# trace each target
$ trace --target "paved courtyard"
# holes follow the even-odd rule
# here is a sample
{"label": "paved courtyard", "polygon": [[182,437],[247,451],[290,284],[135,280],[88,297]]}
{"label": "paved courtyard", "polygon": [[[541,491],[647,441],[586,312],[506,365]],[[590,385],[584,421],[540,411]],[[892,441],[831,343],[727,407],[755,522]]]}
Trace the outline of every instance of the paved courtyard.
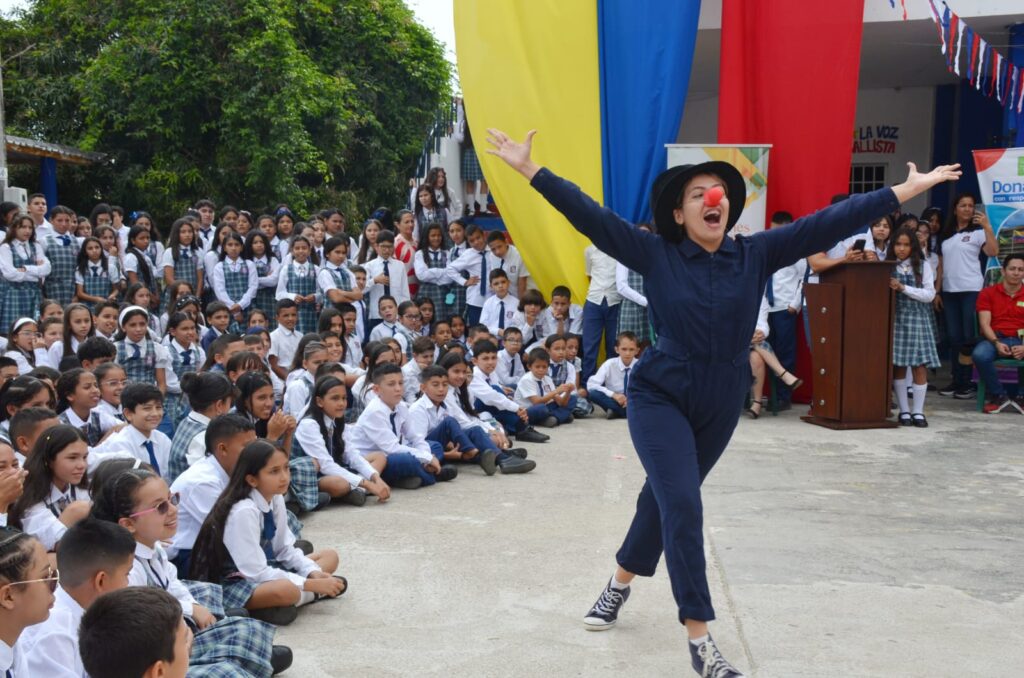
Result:
{"label": "paved courtyard", "polygon": [[[712,591],[719,619],[711,627],[725,655],[750,675],[764,678],[914,676],[1022,676],[1024,666],[1024,416],[975,414],[972,404],[934,396],[929,397],[930,428],[835,432],[800,422],[803,407],[755,421],[743,419],[727,452],[705,485],[705,532]],[[305,536],[318,545],[338,548],[351,589],[342,599],[311,605],[277,637],[296,651],[291,676],[693,676],[663,566],[652,580],[638,580],[616,628],[603,634],[584,631],[580,620],[607,580],[644,474],[629,441],[625,422],[597,418],[555,430],[550,444],[529,446],[539,468],[530,475],[488,478],[467,467],[455,482],[422,491],[397,491],[389,504],[334,508],[305,518]]]}

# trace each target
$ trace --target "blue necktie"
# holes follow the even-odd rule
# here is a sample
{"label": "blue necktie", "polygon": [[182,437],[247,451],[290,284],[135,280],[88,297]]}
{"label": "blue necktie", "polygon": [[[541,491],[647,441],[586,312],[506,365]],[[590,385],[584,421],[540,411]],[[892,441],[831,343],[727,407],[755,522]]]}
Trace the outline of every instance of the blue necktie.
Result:
{"label": "blue necktie", "polygon": [[480,285],[480,292],[481,296],[486,296],[487,284],[487,268],[486,253],[481,253],[481,262]]}
{"label": "blue necktie", "polygon": [[504,266],[505,260],[503,259],[499,259],[499,268],[500,270],[504,270]]}
{"label": "blue necktie", "polygon": [[397,326],[395,325],[393,325],[390,327],[392,334],[393,337],[396,336],[397,332]]}
{"label": "blue necktie", "polygon": [[182,362],[182,366],[191,366],[191,351],[187,349],[181,352]]}
{"label": "blue necktie", "polygon": [[505,302],[501,301],[499,304],[499,321],[498,325],[499,329],[505,329]]}
{"label": "blue necktie", "polygon": [[150,439],[142,443],[147,452],[149,457],[149,462],[157,475],[161,475],[160,468],[155,455],[154,446],[153,442]]}
{"label": "blue necktie", "polygon": [[624,381],[623,390],[623,394],[628,390],[629,378],[629,373],[631,368],[625,367],[623,374],[623,383]]}
{"label": "blue necktie", "polygon": [[130,358],[136,359],[141,358],[141,352],[139,346],[136,344],[132,344],[133,354]]}
{"label": "blue necktie", "polygon": [[544,396],[544,388],[542,380],[537,380],[539,391],[540,396]]}
{"label": "blue necktie", "polygon": [[70,246],[71,242],[70,238],[68,235],[64,234],[64,235],[59,236],[64,247]]}
{"label": "blue necktie", "polygon": [[188,259],[190,258],[190,254],[188,249],[182,249],[184,250],[180,250],[180,258],[184,259]]}
{"label": "blue necktie", "polygon": [[92,275],[92,277],[96,278],[100,277],[100,271],[99,273],[100,268],[99,265],[91,265]]}
{"label": "blue necktie", "polygon": [[766,288],[766,295],[769,306],[774,306],[775,302],[774,300],[773,281],[773,275],[769,277]]}
{"label": "blue necktie", "polygon": [[435,268],[441,266],[441,261],[440,259],[441,255],[441,251],[431,252],[433,259],[433,263]]}
{"label": "blue necktie", "polygon": [[[383,260],[383,274],[390,279],[389,268],[389,260]],[[391,296],[391,290],[390,283],[386,283],[388,284],[384,284],[384,296]]]}
{"label": "blue necktie", "polygon": [[553,381],[557,383],[559,378],[560,366],[556,364],[552,366],[552,375]]}
{"label": "blue necktie", "polygon": [[401,437],[397,432],[396,424],[395,420],[398,413],[391,413],[389,418],[392,431],[398,439],[401,444]]}
{"label": "blue necktie", "polygon": [[276,526],[272,510],[263,513],[263,525],[261,533],[261,541],[263,550],[268,560],[274,560],[274,555],[273,540],[276,535]]}

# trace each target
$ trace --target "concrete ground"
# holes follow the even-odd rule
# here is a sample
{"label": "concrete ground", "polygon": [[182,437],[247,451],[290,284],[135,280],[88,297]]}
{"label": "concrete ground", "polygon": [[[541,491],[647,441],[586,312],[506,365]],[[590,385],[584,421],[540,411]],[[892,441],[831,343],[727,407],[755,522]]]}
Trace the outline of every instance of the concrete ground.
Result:
{"label": "concrete ground", "polygon": [[[931,394],[927,407],[931,428],[836,432],[800,422],[803,407],[755,421],[743,418],[727,451],[705,485],[705,533],[711,586],[718,616],[711,629],[726,657],[749,675],[763,677],[1024,676],[1024,416],[975,414],[972,404]],[[580,621],[610,576],[644,474],[632,448],[625,423],[595,418],[555,430],[550,444],[528,446],[539,467],[529,475],[489,478],[469,467],[453,483],[417,491],[397,491],[388,504],[333,508],[304,518],[306,539],[338,549],[351,589],[343,598],[306,607],[295,624],[279,630],[278,641],[295,649],[292,676],[693,676],[663,565],[653,580],[638,580],[616,628],[604,633],[585,632]]]}

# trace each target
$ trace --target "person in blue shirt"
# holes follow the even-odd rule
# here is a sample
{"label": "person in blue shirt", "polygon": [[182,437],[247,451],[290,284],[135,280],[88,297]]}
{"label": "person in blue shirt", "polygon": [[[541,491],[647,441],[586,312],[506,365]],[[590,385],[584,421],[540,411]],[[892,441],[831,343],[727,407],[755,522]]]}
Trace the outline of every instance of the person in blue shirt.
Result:
{"label": "person in blue shirt", "polygon": [[[737,423],[752,377],[748,362],[749,347],[767,279],[773,272],[830,246],[935,185],[960,177],[959,165],[941,166],[924,175],[911,162],[905,183],[857,196],[799,219],[789,227],[735,238],[725,237],[738,220],[745,201],[745,182],[736,167],[716,161],[670,168],[655,179],[650,198],[657,233],[642,231],[590,198],[576,186],[530,159],[535,129],[520,143],[499,130],[489,129],[489,151],[526,177],[537,191],[598,248],[645,278],[650,319],[658,341],[640,359],[629,380],[627,417],[632,440],[647,475],[630,528],[616,558],[619,567],[585,620],[588,629],[603,630],[614,624],[635,575],[652,576],[663,550],[681,623],[686,627],[692,664],[699,674],[727,678],[743,675],[724,659],[708,633],[707,622],[715,618],[707,582],[702,533],[703,516],[700,486],[725,449]],[[718,204],[705,204],[704,193],[717,186],[726,192]]]}

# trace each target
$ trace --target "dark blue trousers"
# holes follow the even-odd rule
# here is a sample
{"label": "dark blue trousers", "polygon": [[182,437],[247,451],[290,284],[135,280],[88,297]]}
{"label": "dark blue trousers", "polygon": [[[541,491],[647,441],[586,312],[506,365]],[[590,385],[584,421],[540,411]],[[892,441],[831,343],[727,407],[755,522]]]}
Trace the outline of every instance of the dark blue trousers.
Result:
{"label": "dark blue trousers", "polygon": [[588,393],[589,400],[594,404],[600,406],[603,410],[612,412],[621,417],[626,417],[626,408],[623,407],[610,397],[600,391],[590,390]]}
{"label": "dark blue trousers", "polygon": [[972,343],[976,335],[976,328],[975,321],[978,292],[950,292],[942,291],[941,295],[946,323],[947,338],[950,352],[950,362],[954,386],[959,389],[965,389],[970,385],[972,373],[971,365],[960,365],[959,356],[961,348],[964,344]]}
{"label": "dark blue trousers", "polygon": [[465,319],[467,328],[468,327],[479,323],[482,311],[482,306],[466,305],[466,315]]}
{"label": "dark blue trousers", "polygon": [[572,410],[568,407],[560,407],[552,401],[547,403],[537,404],[526,408],[530,424],[538,424],[542,422],[549,416],[553,416],[557,419],[559,424],[563,424],[568,423],[572,414]]}
{"label": "dark blue trousers", "polygon": [[596,372],[601,339],[603,335],[605,345],[606,357],[613,357],[617,329],[620,304],[609,306],[605,298],[600,305],[589,301],[584,303],[583,312],[582,341],[583,346],[581,384],[585,385],[587,380]]}
{"label": "dark blue trousers", "polygon": [[[787,310],[768,313],[768,318],[770,331],[769,340],[775,355],[786,370],[792,373],[795,369],[796,363],[796,314],[792,314]],[[791,390],[779,379],[776,384],[776,396],[778,401],[791,401]]]}
{"label": "dark blue trousers", "polygon": [[[514,434],[521,432],[526,425],[522,421],[515,412],[511,412],[486,405],[481,400],[477,399],[474,403],[474,407],[478,412],[483,411],[489,412],[509,433]],[[504,396],[505,392],[499,386],[492,386],[493,389]]]}
{"label": "dark blue trousers", "polygon": [[443,449],[450,442],[458,443],[461,451],[476,449],[479,453],[467,463],[479,463],[482,458],[482,453],[487,450],[493,450],[499,454],[499,462],[508,455],[499,450],[491,438],[479,427],[474,426],[464,430],[455,419],[449,416],[427,434],[427,439],[436,455],[443,461]]}
{"label": "dark blue trousers", "polygon": [[[410,453],[387,454],[387,464],[380,477],[389,485],[401,479],[414,476],[420,477],[423,481],[423,486],[436,484],[436,477],[425,469],[420,461]],[[432,452],[436,453],[432,446]]]}
{"label": "dark blue trousers", "polygon": [[638,499],[634,518],[616,558],[621,567],[640,576],[652,576],[663,551],[681,623],[687,619],[709,621],[715,618],[707,582],[703,542],[703,511],[700,486],[725,449],[739,418],[744,398],[752,380],[747,349],[728,363],[716,363],[675,350],[672,355],[653,346],[645,352],[633,372],[629,383],[627,417],[631,436],[647,477]]}

